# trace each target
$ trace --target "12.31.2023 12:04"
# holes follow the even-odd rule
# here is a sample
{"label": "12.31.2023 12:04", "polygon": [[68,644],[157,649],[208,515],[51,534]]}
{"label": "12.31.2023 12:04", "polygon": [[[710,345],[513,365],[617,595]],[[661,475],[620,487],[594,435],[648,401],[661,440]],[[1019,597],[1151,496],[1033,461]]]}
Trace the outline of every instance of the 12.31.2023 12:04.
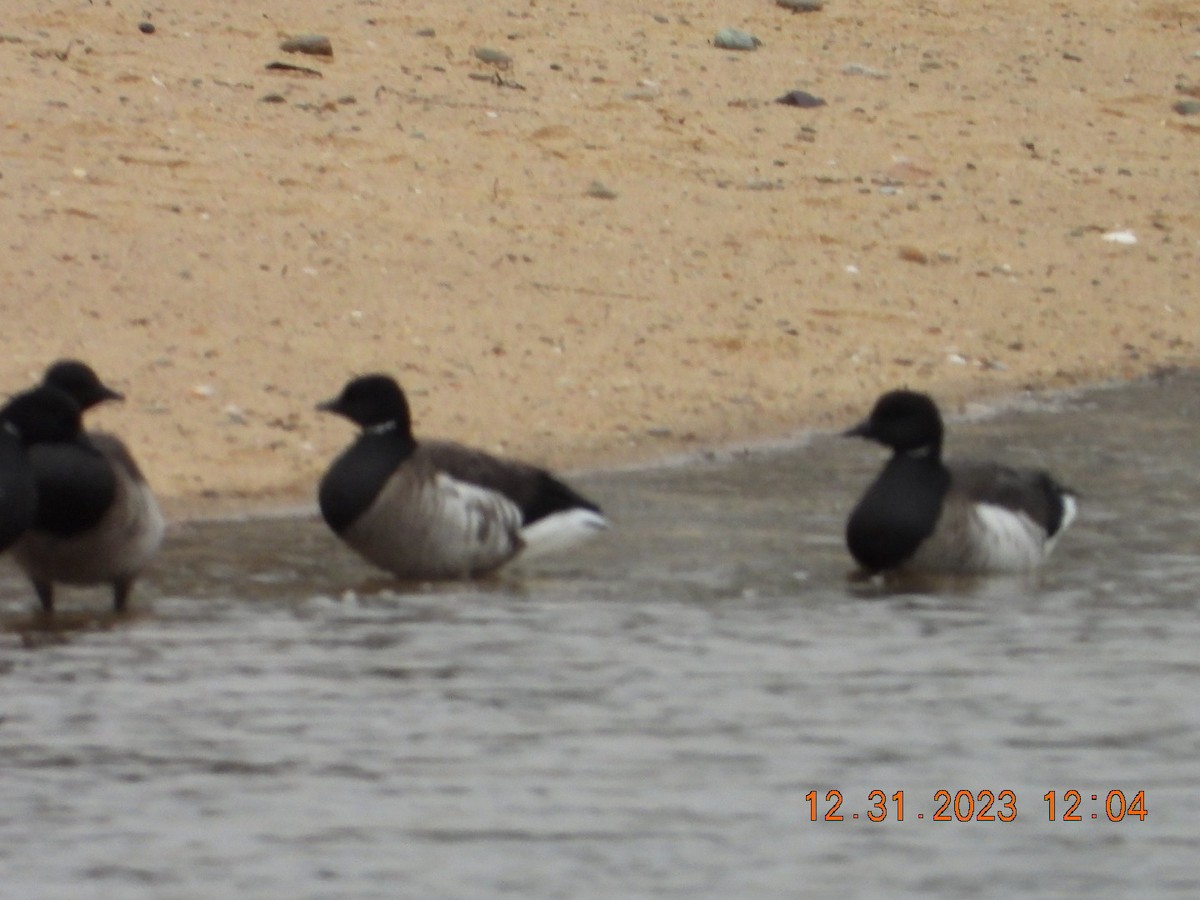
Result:
{"label": "12.31.2023 12:04", "polygon": [[[1144,823],[1147,813],[1145,791],[1138,789],[1129,798],[1124,790],[1111,789],[1102,794],[1070,789],[1062,792],[1048,791],[1041,797],[1046,806],[1047,820],[1051,822],[1080,822],[1090,820],[1116,822],[1134,819]],[[954,791],[939,789],[931,796],[935,808],[927,815],[924,811],[916,813],[916,819],[940,822],[1013,822],[1018,814],[1017,794],[1009,788],[998,791],[961,789]],[[819,792],[811,789],[805,796],[809,809],[810,821],[836,822],[865,819],[870,822],[905,821],[905,792],[900,789],[890,794],[878,788],[866,794],[867,806],[860,811],[844,809],[845,797],[841,790],[831,789],[825,792],[823,814]]]}

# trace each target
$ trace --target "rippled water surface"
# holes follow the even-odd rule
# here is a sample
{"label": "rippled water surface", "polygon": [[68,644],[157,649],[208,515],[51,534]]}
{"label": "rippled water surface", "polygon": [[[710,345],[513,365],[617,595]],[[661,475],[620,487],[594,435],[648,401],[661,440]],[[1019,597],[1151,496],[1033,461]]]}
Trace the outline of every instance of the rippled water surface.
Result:
{"label": "rippled water surface", "polygon": [[[1038,577],[890,586],[851,583],[840,531],[852,502],[883,460],[878,448],[825,436],[790,450],[758,451],[684,467],[594,475],[576,480],[607,507],[619,528],[575,557],[477,586],[403,590],[360,563],[311,518],[180,526],[123,620],[109,617],[104,592],[66,592],[54,626],[34,615],[31,592],[7,566],[0,581],[0,893],[5,898],[663,897],[1200,895],[1200,376],[1186,375],[1040,403],[984,420],[951,423],[949,449],[1047,465],[1084,495],[1081,517]],[[1014,821],[933,821],[938,790],[1012,793]],[[1118,789],[1131,807],[1142,790],[1146,815],[1109,822],[1103,800]],[[871,790],[886,795],[887,822],[868,822]],[[1071,788],[1080,791],[1079,821],[1061,821]],[[840,790],[842,822],[823,820]],[[1057,821],[1049,821],[1046,792],[1057,791]],[[1010,817],[1007,794],[989,812]]]}

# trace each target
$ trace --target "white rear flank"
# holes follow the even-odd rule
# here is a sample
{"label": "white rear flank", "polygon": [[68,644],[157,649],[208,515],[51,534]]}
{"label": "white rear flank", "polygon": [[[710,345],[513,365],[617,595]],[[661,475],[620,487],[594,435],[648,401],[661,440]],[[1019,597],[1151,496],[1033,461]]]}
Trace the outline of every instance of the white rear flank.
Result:
{"label": "white rear flank", "polygon": [[526,546],[521,555],[522,560],[534,559],[567,550],[589,540],[611,527],[609,522],[603,515],[584,508],[572,508],[543,518],[522,529],[521,534]]}
{"label": "white rear flank", "polygon": [[1033,570],[1042,564],[1053,548],[1056,539],[1075,516],[1075,502],[1071,497],[1064,511],[1063,524],[1054,538],[1048,538],[1044,529],[1027,515],[995,504],[981,503],[970,504],[964,517],[957,516],[958,509],[947,508],[930,538],[924,541],[906,567],[914,569],[959,573],[1013,573]]}
{"label": "white rear flank", "polygon": [[976,529],[970,538],[974,548],[976,571],[1016,572],[1034,569],[1044,561],[1047,553],[1047,536],[1045,530],[1026,514],[995,505],[980,503],[974,506]]}

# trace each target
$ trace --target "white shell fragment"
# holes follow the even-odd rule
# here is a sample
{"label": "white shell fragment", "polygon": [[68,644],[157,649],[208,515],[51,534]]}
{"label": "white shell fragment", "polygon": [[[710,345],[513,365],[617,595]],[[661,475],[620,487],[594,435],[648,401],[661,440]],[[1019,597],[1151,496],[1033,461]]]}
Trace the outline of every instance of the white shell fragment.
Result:
{"label": "white shell fragment", "polygon": [[1132,231],[1126,230],[1108,232],[1102,235],[1102,239],[1109,242],[1126,245],[1134,245],[1138,243],[1138,239]]}

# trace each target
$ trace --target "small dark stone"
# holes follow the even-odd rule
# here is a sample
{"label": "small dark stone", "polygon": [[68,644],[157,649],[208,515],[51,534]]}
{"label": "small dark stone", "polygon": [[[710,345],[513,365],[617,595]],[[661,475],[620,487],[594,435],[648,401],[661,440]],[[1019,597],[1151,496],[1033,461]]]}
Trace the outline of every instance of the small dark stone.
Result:
{"label": "small dark stone", "polygon": [[293,36],[281,42],[279,48],[285,52],[329,57],[333,56],[332,43],[327,36],[313,34]]}
{"label": "small dark stone", "polygon": [[276,93],[272,93],[265,95],[261,98],[260,102],[278,104],[287,103],[286,99],[283,95]]}
{"label": "small dark stone", "polygon": [[265,66],[266,70],[288,73],[292,73],[308,77],[322,78],[323,74],[318,70],[306,67],[274,61]]}
{"label": "small dark stone", "polygon": [[803,108],[813,108],[827,105],[826,101],[821,98],[804,91],[798,90],[793,90],[777,98],[775,102],[785,105]]}
{"label": "small dark stone", "polygon": [[1175,103],[1172,108],[1175,112],[1183,116],[1200,115],[1200,100],[1186,100]]}
{"label": "small dark stone", "polygon": [[596,199],[613,200],[617,198],[617,193],[609,188],[601,182],[597,181],[592,181],[585,192],[585,196],[591,197]]}
{"label": "small dark stone", "polygon": [[140,32],[147,35],[155,33],[156,29],[152,23],[147,21],[142,21],[138,26]]}

